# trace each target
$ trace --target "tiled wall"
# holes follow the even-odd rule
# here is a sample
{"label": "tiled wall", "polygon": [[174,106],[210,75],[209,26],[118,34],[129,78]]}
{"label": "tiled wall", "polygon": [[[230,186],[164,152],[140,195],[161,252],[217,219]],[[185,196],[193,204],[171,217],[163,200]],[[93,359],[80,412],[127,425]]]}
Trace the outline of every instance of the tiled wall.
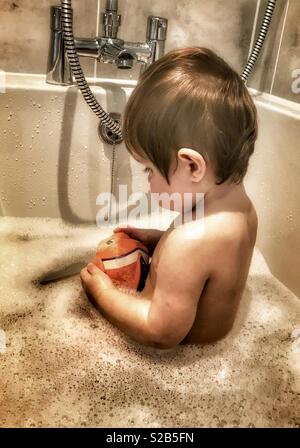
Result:
{"label": "tiled wall", "polygon": [[[210,47],[232,64],[240,73],[247,60],[251,44],[255,39],[268,0],[119,0],[119,12],[122,16],[122,24],[118,37],[128,41],[145,41],[147,15],[159,15],[169,19],[169,28],[166,52],[174,48],[197,45]],[[61,3],[57,0],[0,0],[0,69],[15,72],[45,73],[46,69],[49,40],[49,6]],[[267,43],[256,67],[253,75],[249,82],[250,86],[300,103],[300,94],[292,93],[293,71],[300,68],[300,0],[277,0],[277,5]],[[73,0],[75,35],[86,37],[101,34],[100,13],[105,8],[105,0]],[[111,65],[99,64],[89,59],[81,59],[86,76],[100,76],[116,78],[128,78],[137,79],[139,71],[138,65],[128,74],[128,70],[122,71]]]}

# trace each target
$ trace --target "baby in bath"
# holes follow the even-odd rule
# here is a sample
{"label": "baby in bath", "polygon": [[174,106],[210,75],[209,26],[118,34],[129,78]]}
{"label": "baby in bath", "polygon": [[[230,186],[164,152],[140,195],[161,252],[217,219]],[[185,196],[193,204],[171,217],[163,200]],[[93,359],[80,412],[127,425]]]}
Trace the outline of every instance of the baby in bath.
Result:
{"label": "baby in bath", "polygon": [[[212,51],[198,47],[173,50],[156,62],[142,75],[126,106],[122,119],[123,134],[126,146],[131,155],[146,168],[152,193],[179,194],[185,200],[185,193],[191,193],[193,198],[190,208],[192,219],[177,226],[172,225],[166,232],[148,229],[118,228],[114,232],[122,231],[143,242],[150,250],[152,257],[150,269],[143,292],[136,296],[123,292],[114,286],[110,278],[91,263],[81,271],[81,281],[88,296],[103,315],[114,325],[131,337],[142,344],[162,349],[172,348],[181,343],[210,343],[225,337],[232,328],[247,278],[256,238],[257,226],[257,216],[252,204],[245,191],[243,181],[257,136],[257,118],[255,106],[243,82],[237,73]],[[198,194],[202,192],[204,204],[204,217],[198,218],[196,212]]]}

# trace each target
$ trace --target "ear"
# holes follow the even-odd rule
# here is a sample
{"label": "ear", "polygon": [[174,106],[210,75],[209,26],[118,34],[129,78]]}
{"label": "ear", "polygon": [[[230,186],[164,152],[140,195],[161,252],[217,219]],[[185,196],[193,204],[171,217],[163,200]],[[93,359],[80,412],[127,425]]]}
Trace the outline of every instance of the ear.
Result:
{"label": "ear", "polygon": [[205,160],[201,154],[195,150],[188,148],[181,148],[177,153],[178,161],[183,164],[184,164],[186,169],[189,170],[189,173],[192,177],[192,182],[200,182],[204,177],[206,173],[207,166]]}

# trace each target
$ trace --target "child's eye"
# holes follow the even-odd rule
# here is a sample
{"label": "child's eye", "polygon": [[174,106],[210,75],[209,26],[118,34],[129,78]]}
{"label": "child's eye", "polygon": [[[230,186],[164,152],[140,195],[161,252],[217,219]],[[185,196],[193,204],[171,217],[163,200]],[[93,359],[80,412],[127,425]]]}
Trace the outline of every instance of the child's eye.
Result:
{"label": "child's eye", "polygon": [[144,172],[144,173],[148,174],[152,174],[152,169],[148,167],[147,167],[143,170]]}

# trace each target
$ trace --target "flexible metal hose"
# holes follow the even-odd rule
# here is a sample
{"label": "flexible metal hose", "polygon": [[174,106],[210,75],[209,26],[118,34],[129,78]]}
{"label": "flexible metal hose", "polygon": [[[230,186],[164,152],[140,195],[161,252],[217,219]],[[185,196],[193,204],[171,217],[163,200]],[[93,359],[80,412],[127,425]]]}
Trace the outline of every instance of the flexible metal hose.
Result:
{"label": "flexible metal hose", "polygon": [[[72,0],[61,0],[62,16],[62,27],[66,50],[71,69],[77,84],[85,100],[95,114],[100,118],[102,125],[106,126],[113,133],[122,138],[122,131],[118,123],[110,117],[110,115],[101,107],[88,85],[81,67],[75,46],[73,31]],[[241,76],[242,80],[246,82],[253,69],[264,44],[272,19],[277,0],[269,0],[266,9],[260,31],[249,59]]]}
{"label": "flexible metal hose", "polygon": [[85,100],[95,114],[100,118],[102,125],[106,126],[108,129],[119,137],[122,137],[122,132],[118,123],[110,117],[110,116],[101,106],[96,99],[89,86],[85,78],[85,76],[82,70],[75,46],[73,31],[72,0],[61,0],[61,6],[62,28],[66,51],[72,72],[75,78],[77,84]]}
{"label": "flexible metal hose", "polygon": [[261,27],[260,31],[253,49],[248,61],[241,76],[242,80],[246,82],[253,69],[264,44],[272,19],[273,14],[276,4],[276,0],[269,0],[266,9]]}

